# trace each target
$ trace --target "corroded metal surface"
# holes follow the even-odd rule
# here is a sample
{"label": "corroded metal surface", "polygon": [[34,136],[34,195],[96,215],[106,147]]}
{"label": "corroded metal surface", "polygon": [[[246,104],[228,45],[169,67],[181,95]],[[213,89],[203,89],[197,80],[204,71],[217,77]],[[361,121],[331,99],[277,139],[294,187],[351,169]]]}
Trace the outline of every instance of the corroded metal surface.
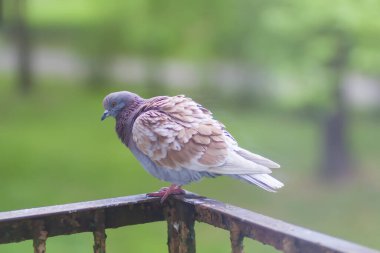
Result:
{"label": "corroded metal surface", "polygon": [[165,216],[167,220],[168,228],[168,245],[169,253],[195,253],[195,230],[194,232],[195,214],[193,206],[184,205],[184,203],[177,201],[173,201],[169,200],[166,204],[165,211]]}
{"label": "corroded metal surface", "polygon": [[105,223],[105,214],[103,209],[100,209],[95,212],[94,220],[95,222],[95,228],[93,232],[94,240],[94,245],[93,247],[94,253],[106,253],[106,242]]}
{"label": "corroded metal surface", "polygon": [[243,252],[243,238],[248,237],[274,247],[284,252],[293,253],[380,253],[379,251],[296,226],[259,214],[250,211],[196,195],[188,192],[185,196],[176,196],[171,198],[161,206],[158,198],[147,198],[144,194],[132,196],[46,207],[0,213],[0,244],[33,239],[35,252],[44,252],[47,238],[52,236],[70,234],[82,232],[94,232],[94,252],[105,253],[105,229],[150,222],[168,220],[168,238],[169,253],[190,253],[195,252],[195,243],[194,220],[207,223],[217,227],[230,231],[231,246],[233,252]]}
{"label": "corroded metal surface", "polygon": [[44,223],[42,220],[37,220],[33,222],[33,243],[34,253],[45,253],[46,251],[46,241],[48,236],[48,232],[45,230]]}
{"label": "corroded metal surface", "polygon": [[210,199],[200,197],[196,195],[189,193],[187,197],[175,197],[179,201],[184,202],[195,208],[196,216],[196,220],[200,222],[204,222],[217,227],[231,231],[238,227],[242,235],[272,246],[279,250],[289,253],[380,253],[379,251],[336,238],[310,230],[297,226],[250,211]]}
{"label": "corroded metal surface", "polygon": [[241,253],[245,252],[242,250],[244,249],[243,242],[244,236],[242,232],[241,231],[240,227],[236,224],[232,222],[231,224],[230,233],[230,239],[231,243],[232,253]]}
{"label": "corroded metal surface", "polygon": [[47,231],[49,237],[59,235],[71,234],[83,232],[93,232],[97,230],[95,217],[96,212],[103,211],[104,215],[105,228],[114,228],[129,225],[139,224],[164,220],[163,212],[163,208],[158,199],[148,198],[143,194],[139,195],[85,202],[37,208],[6,212],[0,212],[0,243],[6,243],[15,242],[32,239],[34,238],[35,224],[36,219],[43,222],[45,231]]}

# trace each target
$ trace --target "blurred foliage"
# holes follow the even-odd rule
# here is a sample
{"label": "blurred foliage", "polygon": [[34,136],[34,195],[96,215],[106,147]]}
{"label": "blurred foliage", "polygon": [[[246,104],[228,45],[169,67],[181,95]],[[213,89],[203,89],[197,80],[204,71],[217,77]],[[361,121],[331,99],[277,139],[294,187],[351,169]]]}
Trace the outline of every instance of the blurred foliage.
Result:
{"label": "blurred foliage", "polygon": [[[379,57],[380,22],[377,17],[380,6],[378,1],[357,1],[351,0],[331,2],[324,0],[312,2],[298,0],[286,1],[244,0],[195,1],[187,2],[185,6],[182,1],[166,0],[113,1],[99,0],[65,1],[65,5],[58,1],[42,0],[29,0],[29,16],[32,26],[36,29],[63,28],[82,29],[82,32],[89,33],[107,30],[108,45],[122,45],[123,53],[144,54],[149,57],[158,54],[162,56],[182,56],[200,59],[213,57],[218,58],[238,58],[261,62],[279,63],[289,66],[319,67],[323,63],[329,60],[334,52],[336,34],[342,34],[355,45],[351,58],[351,67],[355,69],[376,72],[380,63]],[[294,64],[296,60],[300,61],[299,65]]]}
{"label": "blurred foliage", "polygon": [[[344,73],[355,71],[364,73],[377,74],[380,66],[380,21],[377,17],[380,9],[380,2],[368,0],[359,2],[354,0],[330,2],[326,0],[313,2],[298,0],[285,1],[245,0],[194,1],[188,2],[169,0],[155,0],[113,1],[99,0],[65,1],[65,5],[56,1],[40,0],[29,0],[29,18],[32,29],[43,34],[51,34],[55,36],[43,36],[43,40],[74,47],[89,60],[92,76],[90,82],[99,83],[110,81],[104,70],[115,57],[122,55],[145,57],[155,69],[166,58],[180,58],[198,62],[221,61],[230,61],[245,65],[246,69],[253,71],[260,68],[263,73],[281,78],[276,82],[282,82],[283,76],[294,81],[303,94],[310,92],[310,96],[297,96],[297,91],[291,98],[293,105],[310,106],[323,110],[332,103],[330,94],[335,90],[334,78],[330,69],[341,43],[349,45],[347,66],[343,69]],[[269,86],[272,79],[249,81],[238,95],[243,95],[239,101],[251,102],[244,96],[248,93],[252,96],[261,90],[263,86]],[[259,82],[260,89],[250,89],[256,85],[252,82]],[[164,88],[155,83],[159,89]]]}

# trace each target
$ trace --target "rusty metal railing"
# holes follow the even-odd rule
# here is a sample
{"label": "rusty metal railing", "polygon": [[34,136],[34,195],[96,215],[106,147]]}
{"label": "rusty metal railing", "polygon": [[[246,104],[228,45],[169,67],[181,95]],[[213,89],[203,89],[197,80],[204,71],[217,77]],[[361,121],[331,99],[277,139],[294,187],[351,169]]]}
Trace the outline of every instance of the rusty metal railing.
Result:
{"label": "rusty metal railing", "polygon": [[233,253],[243,252],[243,239],[247,237],[272,246],[281,251],[289,253],[316,253],[320,252],[331,253],[380,253],[380,252],[349,242],[293,225],[237,207],[226,204],[190,193],[185,196],[172,197],[162,205],[157,198],[146,198],[146,194],[85,202],[21,210],[6,212],[0,212],[0,244],[16,242],[27,240],[33,240],[34,253],[42,253],[46,251],[46,242],[49,237],[86,232],[92,232],[94,236],[94,245],[93,249],[95,253],[106,253],[106,229],[158,221],[167,221],[168,227],[168,247],[170,253],[191,253],[196,251],[194,221],[203,222],[230,231],[231,248]]}

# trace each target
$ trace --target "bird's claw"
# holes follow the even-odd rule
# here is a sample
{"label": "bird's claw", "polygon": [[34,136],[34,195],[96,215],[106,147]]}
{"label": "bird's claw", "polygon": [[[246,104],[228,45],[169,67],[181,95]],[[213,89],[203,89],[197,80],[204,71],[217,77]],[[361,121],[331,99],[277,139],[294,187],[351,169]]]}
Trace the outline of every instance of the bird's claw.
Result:
{"label": "bird's claw", "polygon": [[176,195],[185,194],[185,191],[178,186],[176,185],[172,185],[169,187],[164,187],[159,190],[159,191],[145,194],[149,197],[159,197],[161,198],[160,203],[161,201],[161,205],[170,195]]}

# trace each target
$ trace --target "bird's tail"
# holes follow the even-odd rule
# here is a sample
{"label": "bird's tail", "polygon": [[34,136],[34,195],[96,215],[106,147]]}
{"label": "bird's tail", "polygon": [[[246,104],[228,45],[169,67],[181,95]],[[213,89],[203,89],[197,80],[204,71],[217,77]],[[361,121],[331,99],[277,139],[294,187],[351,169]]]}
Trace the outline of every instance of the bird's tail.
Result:
{"label": "bird's tail", "polygon": [[261,188],[270,192],[275,192],[280,188],[284,186],[284,184],[273,177],[267,174],[255,174],[247,175],[249,174],[244,174],[242,175],[230,175],[233,177],[247,182],[251,184],[255,184]]}
{"label": "bird's tail", "polygon": [[[265,173],[262,174],[246,174],[234,175],[234,177],[247,182],[251,184],[255,184],[265,190],[272,192],[276,192],[280,188],[284,186],[284,184],[273,177]],[[252,153],[249,151],[242,148],[238,147],[236,151],[240,156],[256,164],[269,168],[275,169],[280,167],[280,165],[262,156]]]}

